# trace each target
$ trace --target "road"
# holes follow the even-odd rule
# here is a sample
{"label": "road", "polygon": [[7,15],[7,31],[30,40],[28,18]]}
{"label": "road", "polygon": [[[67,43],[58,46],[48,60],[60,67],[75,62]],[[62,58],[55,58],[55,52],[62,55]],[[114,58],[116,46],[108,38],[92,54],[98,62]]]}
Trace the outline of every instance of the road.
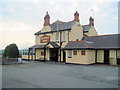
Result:
{"label": "road", "polygon": [[118,88],[118,67],[114,66],[106,65],[80,65],[62,64],[50,62],[28,62],[24,64],[10,65],[3,65],[2,69],[3,71],[2,76],[3,82],[3,88]]}

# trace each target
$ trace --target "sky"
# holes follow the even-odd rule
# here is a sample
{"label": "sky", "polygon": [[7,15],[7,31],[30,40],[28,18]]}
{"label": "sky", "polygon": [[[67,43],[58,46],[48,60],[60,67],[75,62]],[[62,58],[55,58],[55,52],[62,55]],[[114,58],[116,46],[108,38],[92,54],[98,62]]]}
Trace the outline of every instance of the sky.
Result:
{"label": "sky", "polygon": [[46,13],[47,10],[50,16],[50,23],[52,23],[56,21],[58,18],[58,20],[66,22],[71,21],[74,19],[74,14],[77,10],[79,12],[79,16],[80,22],[81,25],[85,25],[89,23],[89,17],[92,16],[93,16],[93,12],[90,10],[93,9],[94,11],[94,21],[95,27],[99,35],[108,34],[117,34],[118,32],[118,0],[74,0],[30,0],[0,0],[0,49],[3,49],[8,45],[12,43],[16,43],[19,49],[24,49],[29,47],[35,44],[35,37],[34,33],[35,33],[40,30],[43,26],[44,22],[44,17]]}

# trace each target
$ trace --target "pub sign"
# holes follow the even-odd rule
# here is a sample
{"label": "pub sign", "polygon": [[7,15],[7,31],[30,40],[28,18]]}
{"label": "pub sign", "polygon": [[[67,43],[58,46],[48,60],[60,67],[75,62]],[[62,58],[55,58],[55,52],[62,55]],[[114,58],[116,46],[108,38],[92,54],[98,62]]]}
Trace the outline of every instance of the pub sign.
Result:
{"label": "pub sign", "polygon": [[40,38],[40,43],[46,43],[50,41],[50,36],[45,35]]}

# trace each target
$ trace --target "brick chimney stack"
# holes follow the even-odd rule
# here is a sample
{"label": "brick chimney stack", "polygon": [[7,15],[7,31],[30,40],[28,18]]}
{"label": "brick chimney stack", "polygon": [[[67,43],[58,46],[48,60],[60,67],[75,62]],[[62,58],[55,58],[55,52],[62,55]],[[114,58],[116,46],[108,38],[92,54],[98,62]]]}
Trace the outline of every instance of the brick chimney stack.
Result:
{"label": "brick chimney stack", "polygon": [[90,15],[89,21],[89,25],[90,25],[94,26],[94,20]]}
{"label": "brick chimney stack", "polygon": [[44,26],[46,26],[50,25],[50,17],[48,13],[48,11],[47,11],[45,16],[44,19]]}
{"label": "brick chimney stack", "polygon": [[79,22],[79,13],[76,11],[74,14],[74,20],[72,21],[76,21]]}

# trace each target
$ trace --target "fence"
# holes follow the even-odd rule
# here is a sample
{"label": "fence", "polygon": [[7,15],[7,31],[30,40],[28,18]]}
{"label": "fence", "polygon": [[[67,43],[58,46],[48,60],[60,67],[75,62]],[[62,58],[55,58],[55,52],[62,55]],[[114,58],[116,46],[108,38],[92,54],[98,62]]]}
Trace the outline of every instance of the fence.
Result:
{"label": "fence", "polygon": [[2,58],[2,64],[8,64],[15,63],[15,65],[18,61],[18,58]]}

